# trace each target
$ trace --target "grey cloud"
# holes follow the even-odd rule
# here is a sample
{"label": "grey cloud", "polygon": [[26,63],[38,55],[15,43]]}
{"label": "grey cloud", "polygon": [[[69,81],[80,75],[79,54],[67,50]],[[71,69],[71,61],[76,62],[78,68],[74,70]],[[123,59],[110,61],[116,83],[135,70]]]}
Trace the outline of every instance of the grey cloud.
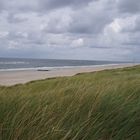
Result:
{"label": "grey cloud", "polygon": [[137,17],[130,20],[132,21],[128,21],[128,24],[131,23],[128,27],[126,22],[124,29],[123,27],[122,29],[122,32],[133,33],[138,34],[136,33],[140,32],[140,14],[136,16]]}
{"label": "grey cloud", "polygon": [[12,31],[11,33],[10,31],[7,37],[7,39],[11,40],[16,39],[14,40],[20,39],[27,38],[25,37],[29,35],[28,34],[21,32],[16,32]]}
{"label": "grey cloud", "polygon": [[41,33],[35,32],[31,32],[27,34],[29,35],[28,36],[26,40],[26,44],[30,45],[29,44],[43,45],[47,42],[46,41],[44,38],[45,35]]}
{"label": "grey cloud", "polygon": [[129,40],[125,41],[123,44],[127,46],[131,46],[132,51],[134,48],[135,47],[140,49],[140,38],[139,40],[140,36],[140,32],[136,32],[138,33],[133,34],[135,33],[129,33]]}
{"label": "grey cloud", "polygon": [[58,19],[58,17],[56,18],[50,19],[47,24],[47,25],[43,27],[42,31],[46,32],[47,33],[51,33],[55,34],[66,33],[67,31],[68,26],[67,26],[65,21],[64,23],[60,16]]}
{"label": "grey cloud", "polygon": [[2,0],[0,0],[0,12],[3,10],[4,6],[4,4]]}
{"label": "grey cloud", "polygon": [[102,31],[106,25],[107,24],[111,22],[112,20],[112,18],[108,16],[108,14],[107,13],[103,13],[97,12],[97,16],[96,14],[91,15],[93,14],[87,13],[81,13],[77,16],[74,16],[72,20],[72,23],[70,25],[69,32],[73,33],[84,34],[93,34],[102,32]]}
{"label": "grey cloud", "polygon": [[0,0],[0,5],[1,3],[0,9],[1,7],[3,11],[4,10],[8,11],[13,12],[13,13],[18,11],[23,12],[34,11],[38,9],[38,3],[39,5],[38,0],[29,0],[31,1],[27,0],[19,0],[21,1],[17,0],[10,0],[12,1],[6,0]]}
{"label": "grey cloud", "polygon": [[[140,52],[140,41],[139,43],[140,31],[140,7],[139,0],[0,0],[0,56],[2,56],[7,51],[9,55],[24,56],[34,55],[34,57],[38,57],[39,55],[48,56],[55,58],[61,58],[59,57],[68,58],[72,57],[80,59],[84,58],[89,59],[124,59],[124,60],[128,59],[132,56],[137,55],[137,59],[140,59],[140,56],[136,53]],[[134,47],[138,50],[134,52],[134,51],[129,48]],[[132,27],[131,22],[134,23]]]}
{"label": "grey cloud", "polygon": [[[47,24],[46,28],[44,28],[45,31],[51,33],[57,34],[60,33],[64,33],[81,34],[94,34],[102,32],[102,31],[106,25],[113,21],[113,17],[112,16],[113,10],[106,9],[107,6],[110,6],[110,3],[107,2],[105,8],[102,7],[102,2],[92,1],[94,2],[89,4],[91,5],[86,6],[86,8],[77,9],[76,11],[72,10],[68,12],[64,12],[68,9],[64,9],[60,14],[59,11],[53,12],[53,13]],[[94,8],[94,13],[93,11]]]}
{"label": "grey cloud", "polygon": [[81,6],[85,6],[89,4],[87,3],[94,1],[98,1],[96,0],[29,0],[31,1],[27,0],[10,0],[12,1],[6,0],[0,0],[0,9],[4,9],[5,10],[14,12],[18,11],[23,12],[34,11],[38,12],[47,11],[59,8],[67,7],[71,7],[80,8]]}
{"label": "grey cloud", "polygon": [[[81,6],[86,6],[88,3],[94,1],[92,0],[44,0],[40,3],[43,8],[43,9],[47,10],[59,8],[66,7],[72,7],[70,6],[77,8],[75,7],[79,8]],[[93,0],[95,1],[97,0]]]}
{"label": "grey cloud", "polygon": [[15,15],[16,14],[9,13],[8,17],[7,18],[8,22],[11,23],[18,23],[23,22],[27,20],[26,18],[21,18]]}
{"label": "grey cloud", "polygon": [[140,46],[140,42],[139,42],[129,41],[131,42],[126,42],[122,44],[129,47],[128,48],[133,50],[134,48],[134,46]]}
{"label": "grey cloud", "polygon": [[43,40],[43,38],[42,34],[34,32],[27,33],[25,32],[10,32],[6,38],[8,39],[6,40],[14,41],[18,43],[19,43],[30,46],[32,44],[37,45],[41,45],[45,44],[45,40]]}
{"label": "grey cloud", "polygon": [[135,25],[132,31],[138,33],[136,32],[140,32],[140,15],[136,18],[135,23]]}
{"label": "grey cloud", "polygon": [[140,12],[140,1],[138,0],[118,0],[118,10],[119,8],[120,12],[129,13],[135,13]]}

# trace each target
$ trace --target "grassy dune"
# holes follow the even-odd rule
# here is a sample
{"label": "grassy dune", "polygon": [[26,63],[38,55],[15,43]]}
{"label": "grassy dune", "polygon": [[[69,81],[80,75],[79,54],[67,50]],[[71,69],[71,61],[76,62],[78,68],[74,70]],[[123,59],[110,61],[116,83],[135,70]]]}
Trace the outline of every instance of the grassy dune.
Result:
{"label": "grassy dune", "polygon": [[107,70],[100,72],[81,74],[71,77],[57,78],[39,81],[32,82],[22,85],[18,85],[10,87],[0,87],[0,140],[140,140],[140,66],[136,66],[136,67],[112,70]]}

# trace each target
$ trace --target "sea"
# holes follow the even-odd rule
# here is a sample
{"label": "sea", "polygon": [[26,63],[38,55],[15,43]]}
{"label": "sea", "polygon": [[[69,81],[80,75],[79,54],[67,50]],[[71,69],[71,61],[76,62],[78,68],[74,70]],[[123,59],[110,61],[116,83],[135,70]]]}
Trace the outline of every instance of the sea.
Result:
{"label": "sea", "polygon": [[100,61],[84,60],[66,60],[50,59],[38,59],[22,58],[0,58],[0,71],[7,71],[24,70],[46,70],[57,69],[64,68],[81,67],[92,66],[109,65],[114,65],[122,63],[123,62],[106,61]]}

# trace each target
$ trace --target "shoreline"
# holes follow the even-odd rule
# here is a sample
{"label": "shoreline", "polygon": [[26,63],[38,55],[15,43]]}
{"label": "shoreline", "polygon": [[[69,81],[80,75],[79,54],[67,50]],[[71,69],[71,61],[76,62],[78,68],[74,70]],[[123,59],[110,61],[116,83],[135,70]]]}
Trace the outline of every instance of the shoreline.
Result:
{"label": "shoreline", "polygon": [[[79,68],[83,68],[87,67],[85,68],[89,67],[93,68],[94,67],[99,67],[108,66],[123,65],[124,63],[120,64],[105,64],[99,65],[101,64],[97,65],[92,65],[78,66],[64,66],[50,67],[41,67],[31,68],[33,67],[29,68],[22,68],[8,69],[0,69],[0,72],[6,72],[21,71],[33,71],[38,70],[36,71],[40,70],[44,71],[42,70],[46,71],[57,70],[62,69],[66,69]],[[127,64],[131,64],[129,63],[127,63]],[[126,62],[125,64],[126,66]]]}
{"label": "shoreline", "polygon": [[126,63],[128,64],[113,64],[101,65],[85,66],[67,67],[58,68],[50,69],[44,69],[39,70],[39,68],[37,69],[26,70],[22,70],[4,71],[0,71],[0,85],[3,86],[10,86],[18,84],[23,84],[32,81],[41,80],[49,78],[62,77],[69,76],[73,76],[79,73],[83,73],[99,71],[111,69],[115,69],[120,68],[130,67],[138,65],[139,64]]}

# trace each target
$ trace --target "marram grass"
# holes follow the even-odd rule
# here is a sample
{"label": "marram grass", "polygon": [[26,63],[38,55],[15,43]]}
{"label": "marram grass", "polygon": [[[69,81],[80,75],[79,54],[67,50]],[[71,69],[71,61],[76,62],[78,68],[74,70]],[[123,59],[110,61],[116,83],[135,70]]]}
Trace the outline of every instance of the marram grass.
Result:
{"label": "marram grass", "polygon": [[140,140],[140,66],[136,66],[136,67],[112,70],[106,70],[101,72],[97,72],[84,74],[79,74],[75,76],[71,77],[56,78],[52,79],[38,81],[32,82],[22,85],[18,85],[10,87],[0,87],[0,140]]}

